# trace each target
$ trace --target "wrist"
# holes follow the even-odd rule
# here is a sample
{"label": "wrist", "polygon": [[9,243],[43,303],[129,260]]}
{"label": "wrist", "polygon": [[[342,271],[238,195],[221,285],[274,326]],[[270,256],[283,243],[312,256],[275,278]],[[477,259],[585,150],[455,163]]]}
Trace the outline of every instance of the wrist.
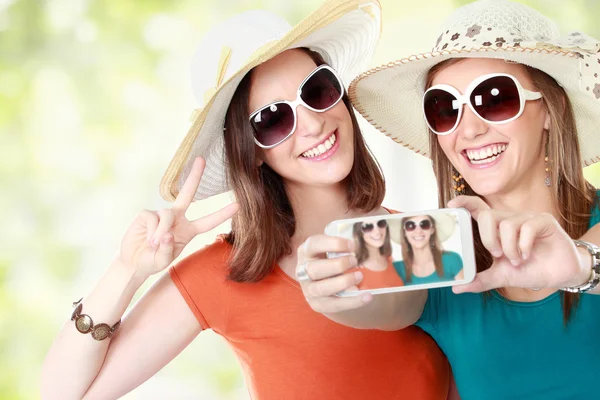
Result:
{"label": "wrist", "polygon": [[592,274],[592,258],[589,252],[585,248],[581,247],[576,247],[577,252],[579,261],[579,267],[578,272],[567,286],[568,287],[578,286],[584,284],[589,281]]}
{"label": "wrist", "polygon": [[[576,245],[579,258],[579,268],[580,272],[573,280],[578,283],[575,283],[561,289],[569,292],[582,293],[595,289],[600,282],[600,248],[593,244],[585,241],[575,240],[574,243]],[[585,254],[580,251],[585,249]]]}
{"label": "wrist", "polygon": [[118,256],[111,262],[110,269],[112,270],[123,279],[128,282],[127,286],[131,286],[137,290],[147,280],[149,276],[145,274],[140,273],[135,267],[130,264],[123,262]]}

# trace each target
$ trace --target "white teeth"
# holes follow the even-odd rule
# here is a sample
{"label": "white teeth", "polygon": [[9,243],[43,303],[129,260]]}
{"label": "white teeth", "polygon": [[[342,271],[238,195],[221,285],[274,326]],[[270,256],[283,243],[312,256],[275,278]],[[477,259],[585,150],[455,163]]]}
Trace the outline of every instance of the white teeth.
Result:
{"label": "white teeth", "polygon": [[314,148],[302,153],[302,156],[306,158],[311,158],[319,155],[324,153],[333,147],[333,145],[336,141],[337,140],[335,134],[332,134],[328,139],[321,144]]}
{"label": "white teeth", "polygon": [[470,161],[475,164],[479,164],[493,161],[504,151],[505,151],[508,146],[504,144],[502,145],[496,145],[485,148],[487,149],[475,150],[467,150],[466,153]]}

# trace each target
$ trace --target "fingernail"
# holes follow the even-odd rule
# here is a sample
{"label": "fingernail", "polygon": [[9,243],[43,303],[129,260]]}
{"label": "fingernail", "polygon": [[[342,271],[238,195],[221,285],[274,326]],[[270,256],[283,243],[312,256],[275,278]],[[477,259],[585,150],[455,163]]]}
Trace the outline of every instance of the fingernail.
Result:
{"label": "fingernail", "polygon": [[492,255],[497,258],[501,257],[503,254],[501,250],[495,250],[491,252]]}
{"label": "fingernail", "polygon": [[513,266],[518,266],[520,263],[518,259],[513,259],[511,260],[510,261]]}
{"label": "fingernail", "polygon": [[154,237],[152,240],[152,245],[155,247],[159,245],[159,239],[158,237]]}
{"label": "fingernail", "polygon": [[522,256],[523,260],[528,260],[528,259],[530,255],[529,253],[523,253]]}
{"label": "fingernail", "polygon": [[357,271],[355,272],[354,273],[356,283],[360,283],[363,279],[363,274],[361,272]]}

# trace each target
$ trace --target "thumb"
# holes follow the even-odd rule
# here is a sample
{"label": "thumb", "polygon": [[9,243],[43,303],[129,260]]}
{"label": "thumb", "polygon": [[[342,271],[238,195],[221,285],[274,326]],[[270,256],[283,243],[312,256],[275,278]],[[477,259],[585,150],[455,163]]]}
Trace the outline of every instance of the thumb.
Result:
{"label": "thumb", "polygon": [[463,208],[467,209],[475,220],[478,218],[479,212],[490,209],[488,205],[484,200],[477,196],[470,196],[462,195],[450,200],[446,205],[451,208]]}
{"label": "thumb", "polygon": [[490,268],[482,272],[477,273],[473,281],[466,284],[453,286],[453,292],[456,294],[464,293],[468,292],[479,293],[497,288],[506,286],[502,274],[502,270],[493,265]]}

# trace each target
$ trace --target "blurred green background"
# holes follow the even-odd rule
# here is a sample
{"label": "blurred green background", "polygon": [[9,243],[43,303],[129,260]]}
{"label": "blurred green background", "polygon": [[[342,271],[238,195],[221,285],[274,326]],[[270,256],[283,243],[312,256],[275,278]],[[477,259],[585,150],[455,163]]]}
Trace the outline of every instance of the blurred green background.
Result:
{"label": "blurred green background", "polygon": [[[236,13],[251,8],[265,8],[285,16],[293,24],[321,3],[317,0],[193,0],[162,1],[158,0],[0,0],[0,207],[3,217],[0,246],[0,399],[38,399],[40,366],[48,347],[71,310],[70,303],[88,292],[114,255],[123,232],[141,208],[157,209],[168,205],[159,198],[157,188],[162,173],[187,129],[189,113],[195,106],[188,85],[189,60],[199,38],[212,25]],[[185,352],[152,379],[128,395],[127,399],[191,398],[248,399],[237,363],[225,342],[211,332],[204,332]],[[436,38],[439,25],[454,7],[470,1],[434,0],[425,1],[383,0],[384,16],[383,37],[372,66],[428,49]],[[599,39],[600,2],[593,0],[523,0],[557,21],[563,31],[579,29]],[[191,218],[215,210],[230,201],[227,194],[193,205]],[[216,233],[228,230],[226,224],[193,240],[186,254],[213,240]],[[600,165],[585,169],[586,178],[600,187]]]}

